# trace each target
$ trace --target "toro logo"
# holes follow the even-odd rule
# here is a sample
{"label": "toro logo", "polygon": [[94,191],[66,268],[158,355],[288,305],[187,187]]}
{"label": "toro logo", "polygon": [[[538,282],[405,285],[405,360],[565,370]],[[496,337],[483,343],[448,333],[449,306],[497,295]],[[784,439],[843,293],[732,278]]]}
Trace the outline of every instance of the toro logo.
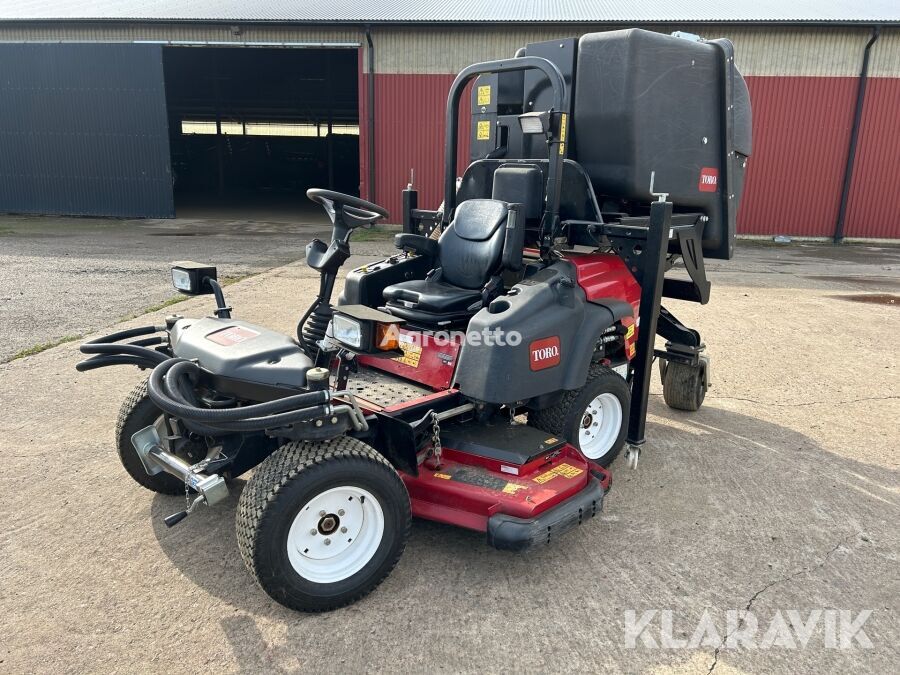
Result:
{"label": "toro logo", "polygon": [[560,363],[560,341],[558,335],[538,340],[532,342],[529,347],[530,359],[530,367],[532,371],[541,370],[555,366]]}
{"label": "toro logo", "polygon": [[701,169],[698,187],[699,191],[706,192],[717,192],[718,171],[717,168],[705,167]]}

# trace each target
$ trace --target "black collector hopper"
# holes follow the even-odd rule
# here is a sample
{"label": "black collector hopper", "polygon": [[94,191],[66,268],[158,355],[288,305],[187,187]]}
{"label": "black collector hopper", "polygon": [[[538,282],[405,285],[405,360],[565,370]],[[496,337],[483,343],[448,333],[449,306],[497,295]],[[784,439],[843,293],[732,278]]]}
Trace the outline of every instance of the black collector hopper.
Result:
{"label": "black collector hopper", "polygon": [[727,40],[697,41],[636,29],[588,34],[579,39],[573,105],[573,156],[589,174],[599,201],[607,197],[635,204],[650,202],[650,172],[654,172],[654,192],[667,192],[677,211],[701,211],[709,218],[702,235],[703,253],[710,258],[731,259],[733,252],[736,213],[743,187],[747,158],[751,152],[751,111],[747,86],[735,66],[733,45]]}

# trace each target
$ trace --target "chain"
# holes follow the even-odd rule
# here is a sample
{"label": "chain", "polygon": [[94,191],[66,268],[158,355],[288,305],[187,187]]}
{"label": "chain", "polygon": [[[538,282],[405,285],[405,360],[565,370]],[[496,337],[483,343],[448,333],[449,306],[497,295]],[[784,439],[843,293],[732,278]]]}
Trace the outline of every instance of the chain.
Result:
{"label": "chain", "polygon": [[432,451],[438,467],[440,466],[441,461],[442,449],[440,437],[440,425],[438,416],[436,412],[432,412]]}
{"label": "chain", "polygon": [[212,460],[208,458],[206,458],[191,466],[188,473],[186,474],[184,483],[185,485],[185,499],[187,508],[189,509],[191,505],[189,482],[192,475],[196,473],[201,472],[210,464]]}

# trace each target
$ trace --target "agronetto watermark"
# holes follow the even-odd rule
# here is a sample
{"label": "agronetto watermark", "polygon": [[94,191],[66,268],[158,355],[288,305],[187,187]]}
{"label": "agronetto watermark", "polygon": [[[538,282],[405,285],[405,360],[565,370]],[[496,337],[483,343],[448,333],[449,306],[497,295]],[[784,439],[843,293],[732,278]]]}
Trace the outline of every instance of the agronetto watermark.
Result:
{"label": "agronetto watermark", "polygon": [[690,616],[672,609],[650,609],[639,613],[635,610],[625,610],[623,614],[623,646],[632,649],[666,649],[670,650],[706,648],[733,650],[742,649],[802,649],[811,647],[840,650],[869,649],[874,645],[863,628],[872,614],[871,608],[858,611],[842,609],[814,609],[810,610],[784,609],[765,614],[745,610],[705,611],[699,616]]}
{"label": "agronetto watermark", "polygon": [[421,332],[401,332],[396,324],[392,324],[383,333],[383,341],[397,340],[404,345],[424,346],[426,342],[439,347],[451,344],[461,344],[465,343],[475,346],[479,346],[516,347],[524,341],[521,333],[517,331],[506,331],[501,328],[485,329],[478,331],[437,331],[425,333]]}

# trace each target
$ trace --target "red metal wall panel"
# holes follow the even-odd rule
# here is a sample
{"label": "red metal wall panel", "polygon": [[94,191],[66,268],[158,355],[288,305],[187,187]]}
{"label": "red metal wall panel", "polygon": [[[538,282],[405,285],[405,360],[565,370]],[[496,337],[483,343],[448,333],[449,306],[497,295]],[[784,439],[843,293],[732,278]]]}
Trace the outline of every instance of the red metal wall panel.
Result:
{"label": "red metal wall panel", "polygon": [[[401,192],[409,181],[410,169],[414,169],[415,185],[419,192],[419,207],[429,209],[437,208],[442,200],[444,125],[447,95],[455,75],[441,74],[376,74],[376,181],[377,201],[391,212],[391,222],[400,222],[402,214],[401,205]],[[467,99],[464,95],[460,118],[460,148],[457,165],[461,171],[467,164],[470,124]]]}
{"label": "red metal wall panel", "polygon": [[[752,104],[754,145],[738,219],[738,232],[744,234],[832,237],[839,203],[857,89],[856,77],[790,77],[748,76]],[[444,120],[447,93],[454,76],[449,74],[376,74],[376,163],[377,201],[390,210],[393,223],[401,220],[401,191],[408,182],[410,168],[414,169],[421,208],[436,208],[442,199]],[[900,237],[900,219],[892,218],[900,209],[900,196],[890,184],[900,171],[900,78],[872,78],[869,85],[852,194],[848,212],[847,237]],[[460,122],[459,172],[466,164],[469,131],[468,98],[464,97]],[[364,95],[365,79],[361,77],[361,133],[365,124]],[[365,166],[364,135],[361,139],[361,168]]]}
{"label": "red metal wall panel", "polygon": [[845,226],[845,237],[890,238],[900,238],[900,192],[897,188],[897,182],[900,177],[900,78],[870,78],[867,83],[866,95],[858,140],[857,152]]}
{"label": "red metal wall panel", "polygon": [[856,97],[857,79],[848,77],[757,77],[747,77],[753,109],[753,153],[749,161],[745,190],[738,214],[738,234],[785,234],[799,236],[829,236],[833,234],[838,209]]}

